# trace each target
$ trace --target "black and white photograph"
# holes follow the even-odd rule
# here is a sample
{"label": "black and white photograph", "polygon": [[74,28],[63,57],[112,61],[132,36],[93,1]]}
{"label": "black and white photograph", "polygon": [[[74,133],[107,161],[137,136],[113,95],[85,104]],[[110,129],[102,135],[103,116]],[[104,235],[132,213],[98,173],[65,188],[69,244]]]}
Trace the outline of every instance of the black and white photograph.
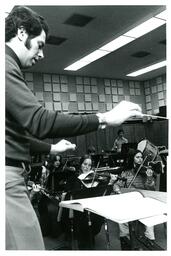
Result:
{"label": "black and white photograph", "polygon": [[83,3],[64,1],[34,2],[18,4],[14,2],[3,8],[4,29],[4,71],[2,75],[4,79],[4,137],[4,179],[6,185],[2,185],[4,197],[4,216],[0,218],[4,226],[4,242],[1,242],[4,255],[12,252],[23,251],[32,253],[55,252],[59,255],[63,253],[120,253],[149,253],[153,251],[158,255],[166,255],[168,248],[167,216],[168,212],[167,195],[167,178],[169,147],[169,103],[168,92],[167,45],[168,18],[169,14],[167,1],[140,1],[137,5],[135,1],[116,1],[103,3],[95,1]]}

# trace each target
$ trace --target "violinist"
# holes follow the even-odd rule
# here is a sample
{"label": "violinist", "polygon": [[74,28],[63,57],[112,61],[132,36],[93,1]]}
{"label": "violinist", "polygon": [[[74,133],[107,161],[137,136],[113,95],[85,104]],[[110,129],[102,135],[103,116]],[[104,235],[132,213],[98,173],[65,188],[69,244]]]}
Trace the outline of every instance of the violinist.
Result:
{"label": "violinist", "polygon": [[[102,185],[106,186],[111,183],[112,185],[115,180],[115,175],[108,175],[101,177],[100,175],[96,175],[95,171],[93,170],[92,169],[92,159],[90,155],[83,155],[85,156],[81,157],[77,175],[74,182],[73,179],[70,184],[70,188],[67,189],[78,191],[84,190],[88,191],[91,187],[98,187]],[[78,248],[81,250],[88,250],[92,249],[92,245],[93,247],[95,242],[95,237],[100,231],[101,227],[104,222],[104,218],[98,215],[92,213],[90,214],[91,222],[91,227],[92,235],[91,233],[92,241],[90,241],[90,238],[88,222],[88,217],[86,212],[81,213],[83,212],[74,211],[74,228],[78,244]],[[63,221],[66,227],[66,219]],[[92,244],[93,241],[93,246]]]}
{"label": "violinist", "polygon": [[[128,155],[128,159],[125,167],[121,174],[121,177],[123,177],[128,180],[127,181],[127,187],[131,188],[144,189],[151,190],[155,190],[155,176],[153,170],[149,168],[147,168],[142,165],[143,161],[143,155],[141,151],[131,149]],[[122,223],[124,224],[119,224],[120,234],[121,249],[124,250],[130,250],[131,248],[129,233],[128,223]],[[143,240],[147,243],[154,243],[155,237],[154,231],[154,227],[149,227],[145,226],[145,230]],[[125,183],[123,183],[122,179],[120,179],[114,184],[113,189],[117,195],[118,194],[121,193],[121,188],[124,187]]]}
{"label": "violinist", "polygon": [[80,164],[78,172],[77,170],[78,175],[76,179],[72,184],[71,186],[72,190],[75,189],[87,188],[96,187],[102,185],[109,185],[113,184],[116,179],[116,175],[105,173],[107,174],[102,173],[104,174],[97,173],[95,172],[97,171],[92,168],[92,159],[90,155],[84,155],[80,160]]}

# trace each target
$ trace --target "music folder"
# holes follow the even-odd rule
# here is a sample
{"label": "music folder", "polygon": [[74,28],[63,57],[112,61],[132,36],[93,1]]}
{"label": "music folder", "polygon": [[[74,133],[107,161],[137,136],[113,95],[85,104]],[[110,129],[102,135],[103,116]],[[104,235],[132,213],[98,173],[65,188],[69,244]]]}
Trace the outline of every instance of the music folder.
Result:
{"label": "music folder", "polygon": [[60,202],[59,206],[83,212],[85,210],[89,211],[109,219],[118,223],[123,223],[136,220],[157,216],[163,215],[167,214],[167,204],[156,199],[149,197],[145,197],[141,192],[137,191],[133,191],[127,193],[115,195],[110,195],[97,197],[80,199],[64,201]]}

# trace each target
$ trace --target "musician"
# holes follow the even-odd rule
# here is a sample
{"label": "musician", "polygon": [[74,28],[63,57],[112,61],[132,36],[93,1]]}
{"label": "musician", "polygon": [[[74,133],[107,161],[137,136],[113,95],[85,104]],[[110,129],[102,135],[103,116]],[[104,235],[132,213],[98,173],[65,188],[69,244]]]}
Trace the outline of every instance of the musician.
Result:
{"label": "musician", "polygon": [[[144,189],[151,190],[155,190],[155,175],[152,169],[142,166],[143,160],[143,155],[141,151],[137,150],[131,149],[128,155],[128,158],[126,163],[124,169],[121,174],[121,177],[126,179],[127,181],[127,187],[131,188]],[[120,234],[121,249],[123,250],[127,250],[131,249],[128,224],[126,223],[122,223],[124,224],[119,224]],[[145,235],[144,240],[148,242],[154,242],[155,238],[154,229],[154,227],[147,227],[146,225],[144,235]],[[125,186],[125,181],[124,183],[122,179],[118,179],[118,181],[114,184],[113,189],[117,195],[118,194],[121,193],[121,188]],[[138,174],[137,175],[137,170],[139,170]]]}
{"label": "musician", "polygon": [[124,136],[124,131],[123,129],[119,129],[117,133],[118,136],[117,137],[114,142],[112,149],[114,151],[121,152],[122,144],[128,143],[128,138],[127,140]]}
{"label": "musician", "polygon": [[80,165],[76,173],[77,173],[77,175],[76,179],[69,183],[68,190],[70,189],[74,190],[85,188],[97,187],[98,186],[106,184],[106,185],[111,184],[113,184],[116,179],[116,175],[110,174],[103,174],[97,173],[93,170],[92,165],[92,159],[91,155],[87,155],[87,154],[83,156],[82,156],[80,160]]}
{"label": "musician", "polygon": [[74,166],[68,166],[62,163],[62,156],[60,155],[50,155],[50,157],[47,166],[47,170],[49,171],[49,175],[47,180],[46,189],[52,194],[58,191],[65,191],[66,189],[65,187],[68,179],[71,179],[71,175],[72,176],[76,174],[74,173],[76,170]]}
{"label": "musician", "polygon": [[[103,185],[107,187],[108,184],[112,184],[116,180],[115,175],[107,175],[103,177],[99,175],[96,178],[95,172],[92,168],[92,159],[90,155],[85,155],[80,158],[80,163],[75,180],[71,180],[70,187],[68,187],[68,191],[70,190],[74,191],[78,191],[78,197],[84,189],[85,194],[87,190],[87,196],[89,192],[89,188],[96,187],[97,188]],[[90,241],[90,236],[89,232],[90,232],[88,224],[88,217],[86,212],[83,213],[78,211],[74,211],[74,228],[78,244],[78,248],[81,250],[85,250],[92,249],[92,244],[94,247],[95,237],[100,231],[102,225],[104,221],[104,218],[95,214],[91,213],[90,215],[91,223],[91,235],[92,241]],[[64,224],[66,227],[66,217],[62,220]],[[70,230],[66,230],[67,233]],[[72,191],[71,194],[72,196]]]}

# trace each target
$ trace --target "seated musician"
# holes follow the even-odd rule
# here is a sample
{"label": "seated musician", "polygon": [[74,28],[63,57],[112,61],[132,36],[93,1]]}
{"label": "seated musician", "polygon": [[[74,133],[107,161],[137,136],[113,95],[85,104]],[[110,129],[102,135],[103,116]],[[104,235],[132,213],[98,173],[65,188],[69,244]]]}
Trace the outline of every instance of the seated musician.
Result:
{"label": "seated musician", "polygon": [[52,194],[59,191],[65,191],[66,189],[65,187],[68,179],[71,179],[72,176],[76,177],[75,176],[75,172],[76,170],[74,166],[68,166],[62,163],[62,156],[60,155],[51,155],[48,162],[47,169],[49,170],[49,174],[46,186],[46,189],[52,193]]}
{"label": "seated musician", "polygon": [[[81,250],[85,250],[92,249],[92,242],[94,246],[95,237],[100,231],[102,225],[104,221],[104,218],[95,214],[91,213],[90,215],[91,223],[91,236],[92,240],[91,242],[90,239],[90,233],[89,235],[90,230],[88,224],[88,218],[87,213],[84,212],[74,211],[74,228],[78,244],[78,248]],[[86,190],[88,195],[88,190],[93,187],[99,188],[102,185],[104,185],[113,184],[113,180],[116,180],[115,175],[109,175],[106,177],[98,177],[98,179],[97,179],[94,174],[96,173],[92,170],[92,159],[90,155],[84,155],[81,159],[77,177],[76,178],[76,179],[69,184],[68,190],[76,191],[80,191],[80,195],[81,194],[81,190]],[[63,219],[64,224],[66,227],[66,219]],[[79,192],[78,192],[78,196],[79,196]]]}
{"label": "seated musician", "polygon": [[[121,188],[124,187],[134,188],[139,189],[155,190],[155,174],[152,169],[144,167],[142,165],[143,161],[143,156],[141,151],[131,149],[128,155],[128,160],[121,174],[121,177],[126,179],[127,183],[125,187],[125,182],[123,179],[118,179],[118,181],[114,184],[113,188],[116,194],[117,194],[121,193]],[[128,223],[122,223],[124,224],[119,224],[120,234],[121,249],[123,250],[127,250],[131,249],[131,247],[129,233]],[[144,235],[144,240],[148,243],[152,242],[155,240],[154,227],[147,227],[146,225]],[[138,169],[139,171],[137,175],[135,175]],[[143,167],[139,168],[141,166]]]}

